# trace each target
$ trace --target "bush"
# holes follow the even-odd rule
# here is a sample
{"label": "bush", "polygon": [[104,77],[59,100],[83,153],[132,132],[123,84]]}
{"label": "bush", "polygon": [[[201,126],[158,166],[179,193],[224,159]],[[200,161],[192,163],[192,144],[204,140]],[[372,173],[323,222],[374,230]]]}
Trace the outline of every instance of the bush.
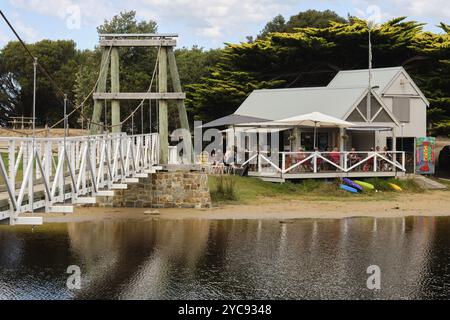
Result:
{"label": "bush", "polygon": [[234,179],[230,176],[224,176],[222,175],[215,178],[215,184],[211,191],[211,197],[213,201],[233,201],[237,200],[235,188],[235,183]]}

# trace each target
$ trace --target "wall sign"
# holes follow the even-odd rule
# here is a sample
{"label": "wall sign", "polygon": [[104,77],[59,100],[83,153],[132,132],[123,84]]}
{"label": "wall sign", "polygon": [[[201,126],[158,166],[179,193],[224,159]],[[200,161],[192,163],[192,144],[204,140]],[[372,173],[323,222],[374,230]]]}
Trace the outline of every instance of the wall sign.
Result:
{"label": "wall sign", "polygon": [[435,170],[435,137],[422,137],[420,138],[416,138],[416,164],[415,162],[416,169],[416,173],[421,174],[434,174]]}

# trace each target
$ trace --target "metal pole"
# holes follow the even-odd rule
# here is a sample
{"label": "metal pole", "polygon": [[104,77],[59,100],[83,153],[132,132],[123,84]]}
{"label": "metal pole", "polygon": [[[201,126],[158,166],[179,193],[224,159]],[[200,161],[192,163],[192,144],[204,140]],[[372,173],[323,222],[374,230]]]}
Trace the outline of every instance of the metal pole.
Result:
{"label": "metal pole", "polygon": [[31,191],[28,198],[29,200],[29,204],[31,204],[31,212],[34,213],[34,206],[33,208],[34,200],[34,167],[35,145],[35,136],[36,108],[36,88],[37,66],[37,59],[35,56],[33,63],[33,103],[32,118],[33,116],[32,123],[32,137],[33,135],[32,144],[32,148],[31,157],[30,161],[32,161],[31,172]]}
{"label": "metal pole", "polygon": [[317,131],[317,123],[315,120],[314,125],[314,135],[313,139],[314,143],[314,150],[316,147],[317,141],[316,137]]}

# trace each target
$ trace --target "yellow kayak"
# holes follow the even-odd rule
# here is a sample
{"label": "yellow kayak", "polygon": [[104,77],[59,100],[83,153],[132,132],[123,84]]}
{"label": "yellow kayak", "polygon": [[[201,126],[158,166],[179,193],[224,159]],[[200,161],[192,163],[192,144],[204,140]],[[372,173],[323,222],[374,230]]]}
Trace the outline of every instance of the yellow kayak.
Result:
{"label": "yellow kayak", "polygon": [[389,183],[389,184],[393,190],[394,189],[396,191],[402,191],[402,188],[399,186],[393,183]]}

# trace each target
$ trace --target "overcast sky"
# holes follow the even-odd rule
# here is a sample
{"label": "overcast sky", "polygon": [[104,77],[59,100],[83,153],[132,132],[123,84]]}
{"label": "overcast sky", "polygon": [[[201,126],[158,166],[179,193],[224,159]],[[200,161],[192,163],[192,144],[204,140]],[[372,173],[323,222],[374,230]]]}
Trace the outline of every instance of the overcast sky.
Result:
{"label": "overcast sky", "polygon": [[[450,24],[450,7],[447,0],[378,0],[374,1],[356,0],[338,1],[326,0],[158,0],[0,0],[0,7],[27,43],[45,39],[74,39],[80,49],[94,48],[98,40],[96,26],[123,10],[136,10],[138,19],[152,19],[158,22],[159,32],[175,32],[179,34],[179,46],[191,46],[195,44],[207,48],[222,47],[224,42],[236,43],[245,40],[247,35],[256,35],[268,21],[278,14],[282,14],[286,18],[301,11],[309,9],[323,10],[330,9],[345,17],[349,14],[382,22],[393,17],[406,16],[413,20],[427,23],[425,30],[440,32],[436,25],[443,21]],[[13,35],[4,22],[0,20],[0,47],[13,38]]]}

